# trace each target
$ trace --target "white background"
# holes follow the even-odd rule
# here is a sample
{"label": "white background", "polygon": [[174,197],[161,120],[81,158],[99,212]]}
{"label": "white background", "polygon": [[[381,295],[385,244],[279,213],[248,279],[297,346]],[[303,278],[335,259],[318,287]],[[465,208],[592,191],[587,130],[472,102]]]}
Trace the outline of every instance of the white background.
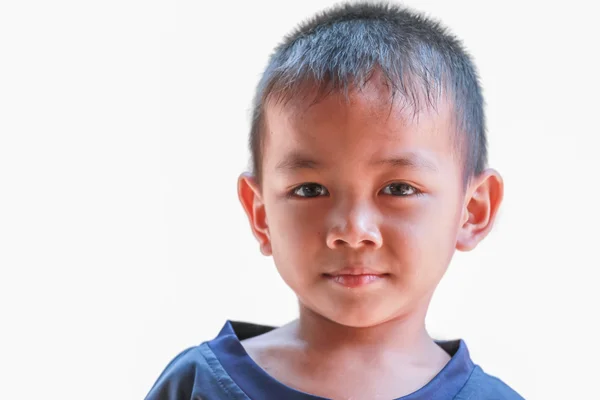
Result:
{"label": "white background", "polygon": [[[299,21],[333,2],[327,1],[27,1],[5,0],[0,5],[0,399],[142,399],[169,360],[183,349],[214,337],[227,318],[277,325],[295,318],[295,297],[279,278],[270,259],[261,257],[236,196],[236,178],[247,166],[246,142],[253,89],[273,47]],[[464,337],[476,362],[530,399],[590,399],[597,395],[600,290],[598,286],[599,167],[598,24],[593,1],[415,1],[405,3],[438,18],[463,40],[479,68],[487,104],[491,164],[505,177],[506,197],[495,231],[473,253],[457,254],[434,299],[427,321],[432,334],[440,338]]]}

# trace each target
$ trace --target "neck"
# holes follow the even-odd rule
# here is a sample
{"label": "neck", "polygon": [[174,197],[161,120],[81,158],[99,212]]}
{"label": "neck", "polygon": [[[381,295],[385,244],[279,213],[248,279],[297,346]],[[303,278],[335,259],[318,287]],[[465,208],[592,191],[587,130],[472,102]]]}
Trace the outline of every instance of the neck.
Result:
{"label": "neck", "polygon": [[429,357],[434,354],[439,355],[441,349],[437,346],[427,333],[424,323],[427,305],[408,315],[403,315],[369,327],[351,327],[339,324],[320,315],[301,304],[299,318],[288,326],[290,332],[307,351],[320,354],[326,357],[333,357],[337,355],[347,355],[351,357],[363,354],[371,359],[376,358],[380,355],[387,357],[391,356],[414,360],[416,358]]}

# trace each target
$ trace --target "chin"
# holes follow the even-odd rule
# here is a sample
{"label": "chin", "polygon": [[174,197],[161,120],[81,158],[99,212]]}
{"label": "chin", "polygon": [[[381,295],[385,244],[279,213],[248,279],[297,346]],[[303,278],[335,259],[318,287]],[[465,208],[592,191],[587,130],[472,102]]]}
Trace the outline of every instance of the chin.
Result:
{"label": "chin", "polygon": [[384,307],[371,307],[364,304],[339,304],[329,305],[317,311],[322,316],[340,325],[355,328],[366,328],[376,326],[395,318],[397,314],[392,310],[385,310]]}
{"label": "chin", "polygon": [[349,318],[345,317],[340,319],[338,318],[331,320],[340,325],[342,325],[351,328],[367,328],[379,325],[386,320],[371,318]]}
{"label": "chin", "polygon": [[330,318],[333,321],[341,325],[354,328],[366,328],[376,326],[389,320],[393,318],[392,316],[388,315],[378,315],[371,313],[366,313],[370,315],[365,315],[365,313],[358,313],[350,311],[350,312],[344,314],[340,313],[337,313]]}

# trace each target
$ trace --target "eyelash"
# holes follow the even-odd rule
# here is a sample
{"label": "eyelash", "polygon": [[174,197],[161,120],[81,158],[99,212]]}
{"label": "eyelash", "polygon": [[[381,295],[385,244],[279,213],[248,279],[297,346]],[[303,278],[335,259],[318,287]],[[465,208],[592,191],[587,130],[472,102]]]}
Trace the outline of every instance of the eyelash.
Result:
{"label": "eyelash", "polygon": [[[296,191],[304,187],[310,186],[312,185],[320,187],[324,189],[328,195],[329,194],[328,190],[322,185],[312,182],[308,182],[310,183],[305,183],[295,187],[287,194],[287,198],[311,199],[310,198],[324,197],[319,195],[315,196],[300,196],[296,195]],[[423,195],[423,192],[411,185],[407,183],[401,182],[395,182],[387,185],[383,188],[385,189],[393,185],[401,185],[409,187],[415,193],[407,195],[395,196],[393,194],[389,194],[389,196],[396,197],[410,197],[415,196],[417,197]]]}
{"label": "eyelash", "polygon": [[323,186],[319,184],[311,182],[307,183],[305,183],[297,186],[290,191],[287,195],[288,198],[295,198],[306,199],[310,198],[323,197],[321,196],[315,196],[311,197],[305,196],[297,196],[295,192],[300,189],[304,187],[311,186],[318,186],[324,188],[327,193],[328,193],[327,189]]}

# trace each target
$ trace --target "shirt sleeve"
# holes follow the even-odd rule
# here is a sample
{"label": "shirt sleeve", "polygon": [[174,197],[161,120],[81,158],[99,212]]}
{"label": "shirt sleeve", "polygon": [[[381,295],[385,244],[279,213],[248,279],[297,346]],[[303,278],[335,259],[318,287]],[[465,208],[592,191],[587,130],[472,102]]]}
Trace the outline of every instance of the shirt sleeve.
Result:
{"label": "shirt sleeve", "polygon": [[473,372],[465,385],[454,399],[459,400],[524,400],[524,398],[500,379],[484,372],[479,366],[475,366]]}
{"label": "shirt sleeve", "polygon": [[158,378],[152,387],[145,400],[191,400],[193,391],[196,372],[196,368],[191,356],[195,348],[193,347],[183,351],[170,361]]}
{"label": "shirt sleeve", "polygon": [[144,400],[250,400],[244,392],[240,389],[223,368],[216,356],[206,342],[198,346],[186,349],[179,354],[167,365],[150,390]]}

